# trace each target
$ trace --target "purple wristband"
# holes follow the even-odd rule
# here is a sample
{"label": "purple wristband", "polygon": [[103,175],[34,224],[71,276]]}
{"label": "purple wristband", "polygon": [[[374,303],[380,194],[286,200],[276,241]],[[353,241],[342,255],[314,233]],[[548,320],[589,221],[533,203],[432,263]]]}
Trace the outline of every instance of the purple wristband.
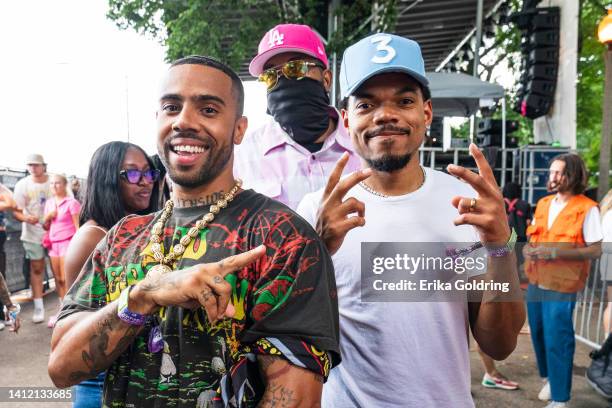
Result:
{"label": "purple wristband", "polygon": [[492,248],[488,247],[486,248],[489,256],[494,257],[503,257],[513,252],[517,240],[517,236],[516,232],[513,228],[509,239],[505,246]]}
{"label": "purple wristband", "polygon": [[489,256],[494,257],[503,257],[507,255],[511,252],[513,252],[511,250],[505,247],[500,247],[502,248],[498,248],[490,249],[492,248],[487,248],[487,252]]}
{"label": "purple wristband", "polygon": [[118,301],[118,305],[117,314],[119,318],[126,323],[130,325],[137,326],[141,326],[145,324],[147,320],[148,316],[133,312],[128,309],[128,304],[129,294],[134,285],[132,285],[122,291],[119,297]]}
{"label": "purple wristband", "polygon": [[450,257],[455,258],[466,255],[478,249],[485,247],[486,250],[489,256],[494,257],[503,257],[509,254],[514,251],[515,246],[517,239],[517,235],[514,229],[512,229],[510,238],[509,239],[505,246],[499,247],[487,247],[480,241],[473,244],[468,247],[464,248],[446,248],[446,256]]}

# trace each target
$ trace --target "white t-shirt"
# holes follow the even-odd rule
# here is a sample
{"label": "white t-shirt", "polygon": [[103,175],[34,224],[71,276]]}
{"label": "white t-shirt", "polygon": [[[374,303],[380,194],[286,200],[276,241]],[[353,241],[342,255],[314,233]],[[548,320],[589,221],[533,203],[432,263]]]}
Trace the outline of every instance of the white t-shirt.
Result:
{"label": "white t-shirt", "polygon": [[[587,245],[589,245],[602,240],[603,238],[600,220],[600,215],[598,207],[594,206],[588,211],[583,225],[583,236]],[[567,202],[559,203],[555,197],[550,203],[548,215],[548,229],[551,228],[556,218],[567,204]],[[535,223],[535,216],[532,222]]]}
{"label": "white t-shirt", "polygon": [[24,222],[22,224],[22,229],[21,240],[27,242],[41,244],[43,238],[44,230],[41,224],[44,216],[44,209],[46,201],[51,196],[48,177],[46,182],[42,183],[38,183],[34,182],[31,176],[27,176],[16,183],[14,190],[14,199],[18,207],[23,210],[24,215],[34,215],[39,219],[39,223],[34,225]]}
{"label": "white t-shirt", "polygon": [[[323,390],[322,407],[327,408],[360,407],[411,407],[428,408],[451,407],[458,408],[475,407],[470,392],[470,371],[468,341],[469,324],[467,302],[361,302],[361,242],[475,242],[479,237],[472,226],[454,226],[453,221],[459,214],[450,201],[454,195],[472,197],[476,194],[470,186],[442,172],[426,169],[426,181],[421,188],[410,194],[385,198],[373,195],[358,185],[349,191],[345,198],[353,197],[365,203],[366,226],[351,230],[346,236],[341,247],[333,257],[338,295],[341,337],[340,344],[342,363],[332,370]],[[322,192],[307,194],[298,207],[298,212],[314,226]]]}

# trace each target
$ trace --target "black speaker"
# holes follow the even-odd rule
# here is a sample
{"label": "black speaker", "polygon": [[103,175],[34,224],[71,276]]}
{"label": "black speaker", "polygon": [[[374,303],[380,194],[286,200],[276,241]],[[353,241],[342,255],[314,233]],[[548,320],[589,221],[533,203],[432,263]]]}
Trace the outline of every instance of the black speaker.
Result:
{"label": "black speaker", "polygon": [[533,119],[543,116],[548,113],[552,105],[552,98],[540,95],[529,93],[524,96],[519,102],[518,106],[520,115],[528,118]]}
{"label": "black speaker", "polygon": [[558,47],[559,41],[559,34],[558,30],[548,30],[546,31],[536,31],[531,34],[530,39],[530,44],[533,49],[547,47]]}
{"label": "black speaker", "polygon": [[532,79],[527,84],[527,88],[529,91],[529,93],[533,93],[538,94],[542,96],[548,96],[552,97],[554,94],[556,85],[555,81],[551,81],[542,79]]}
{"label": "black speaker", "polygon": [[520,79],[520,85],[514,109],[522,115],[533,119],[547,114],[552,106],[556,86],[558,70],[560,9],[557,7],[535,8],[536,2],[530,2],[530,6],[524,6],[529,0],[525,0],[522,12],[523,16],[518,16],[513,19],[522,31],[521,51],[523,59],[522,64],[522,73]]}
{"label": "black speaker", "polygon": [[[502,134],[485,134],[483,135],[478,135],[477,137],[478,145],[481,147],[488,147],[493,146],[502,147]],[[513,148],[518,147],[518,138],[514,136],[507,136],[506,141],[506,148]]]}
{"label": "black speaker", "polygon": [[535,64],[558,64],[558,60],[559,56],[558,52],[558,48],[546,47],[544,48],[540,48],[534,49],[529,52],[527,60],[525,66],[531,66]]}
{"label": "black speaker", "polygon": [[556,64],[534,64],[523,74],[526,75],[525,80],[521,77],[522,82],[527,82],[535,78],[544,79],[554,81],[557,76],[557,72],[558,68]]}
{"label": "black speaker", "polygon": [[542,8],[540,9],[536,9],[537,13],[532,16],[531,22],[531,26],[538,29],[552,29],[558,31],[560,24],[560,13],[556,12],[554,8],[550,8],[550,11],[546,8]]}
{"label": "black speaker", "polygon": [[522,7],[522,11],[528,10],[531,9],[536,8],[538,4],[541,0],[524,0],[523,3]]}
{"label": "black speaker", "polygon": [[553,31],[549,30],[547,31],[535,31],[531,32],[528,36],[523,36],[521,40],[521,52],[524,54],[529,54],[532,50],[546,47],[557,48],[559,41],[559,36],[558,31]]}
{"label": "black speaker", "polygon": [[[478,134],[501,134],[502,130],[502,119],[497,119],[486,118],[478,121]],[[519,127],[519,122],[506,120],[506,133],[507,135],[516,131]]]}

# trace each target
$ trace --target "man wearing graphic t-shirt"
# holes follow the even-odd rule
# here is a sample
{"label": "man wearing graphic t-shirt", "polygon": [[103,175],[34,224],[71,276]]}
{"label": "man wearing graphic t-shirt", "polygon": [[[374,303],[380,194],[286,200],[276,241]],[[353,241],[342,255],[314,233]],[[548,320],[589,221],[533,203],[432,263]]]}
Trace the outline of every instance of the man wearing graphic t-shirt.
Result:
{"label": "man wearing graphic t-shirt", "polygon": [[[339,362],[337,307],[332,262],[317,233],[288,207],[252,190],[242,190],[232,174],[233,145],[240,143],[248,122],[242,114],[244,93],[240,78],[229,67],[209,57],[191,56],[172,63],[159,96],[157,149],[173,183],[173,201],[157,214],[124,217],[98,245],[65,298],[52,340],[48,371],[56,386],[66,387],[106,371],[103,405],[113,407],[228,407],[317,406],[320,402],[322,385],[331,368]],[[205,203],[210,196],[216,197],[212,203]]]}

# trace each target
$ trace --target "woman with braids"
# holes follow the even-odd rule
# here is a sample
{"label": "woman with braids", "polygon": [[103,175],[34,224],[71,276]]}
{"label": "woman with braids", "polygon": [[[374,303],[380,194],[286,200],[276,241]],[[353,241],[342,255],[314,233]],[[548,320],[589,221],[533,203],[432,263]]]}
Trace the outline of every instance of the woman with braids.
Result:
{"label": "woman with braids", "polygon": [[[71,242],[66,254],[65,265],[67,284],[69,288],[77,277],[81,269],[99,241],[103,238],[108,230],[123,217],[130,214],[146,214],[157,211],[158,197],[158,184],[159,172],[142,148],[134,144],[118,141],[114,141],[103,145],[97,149],[91,160],[80,218],[80,227]],[[75,395],[74,408],[100,407],[104,376],[103,372],[98,378],[85,381],[75,387]]]}

